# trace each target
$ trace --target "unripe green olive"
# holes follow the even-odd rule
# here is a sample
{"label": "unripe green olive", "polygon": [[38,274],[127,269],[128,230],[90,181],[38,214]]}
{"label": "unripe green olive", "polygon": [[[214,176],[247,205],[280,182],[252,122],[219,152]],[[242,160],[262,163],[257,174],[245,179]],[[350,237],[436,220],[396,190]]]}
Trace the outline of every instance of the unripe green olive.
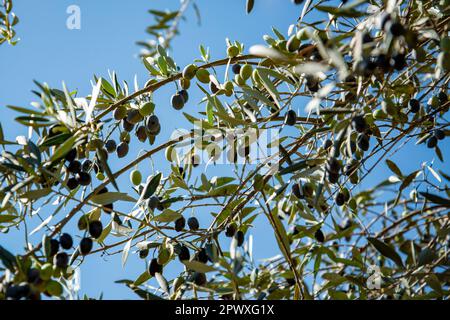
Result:
{"label": "unripe green olive", "polygon": [[127,108],[123,105],[119,105],[114,111],[114,119],[118,121],[124,119],[127,115]]}
{"label": "unripe green olive", "polygon": [[209,79],[210,74],[208,70],[206,69],[198,69],[196,73],[196,77],[198,80],[199,81],[203,83],[209,83],[210,81],[210,77]]}
{"label": "unripe green olive", "polygon": [[183,78],[190,80],[194,78],[196,74],[198,68],[196,65],[192,64],[186,66],[183,71],[182,76],[183,74]]}
{"label": "unripe green olive", "polygon": [[239,75],[235,75],[235,80],[236,84],[240,86],[244,86],[245,84],[245,80]]}
{"label": "unripe green olive", "polygon": [[144,117],[149,115],[153,112],[155,108],[155,104],[152,102],[147,102],[142,105],[141,105],[139,109],[139,113]]}
{"label": "unripe green olive", "polygon": [[386,119],[387,116],[385,112],[381,109],[378,109],[373,111],[373,118],[376,120],[381,120]]}
{"label": "unripe green olive", "polygon": [[184,78],[184,77],[180,79],[179,82],[181,88],[186,90],[190,88],[190,80],[186,78]]}
{"label": "unripe green olive", "polygon": [[242,79],[246,80],[250,78],[252,74],[253,69],[251,65],[247,64],[246,64],[244,65],[243,65],[240,71],[240,75]]}
{"label": "unripe green olive", "polygon": [[233,45],[233,46],[228,47],[227,52],[228,57],[232,58],[237,56],[239,54],[239,50],[238,47],[237,47]]}
{"label": "unripe green olive", "polygon": [[142,175],[140,171],[136,169],[130,173],[130,179],[132,183],[136,186],[140,185],[142,181]]}

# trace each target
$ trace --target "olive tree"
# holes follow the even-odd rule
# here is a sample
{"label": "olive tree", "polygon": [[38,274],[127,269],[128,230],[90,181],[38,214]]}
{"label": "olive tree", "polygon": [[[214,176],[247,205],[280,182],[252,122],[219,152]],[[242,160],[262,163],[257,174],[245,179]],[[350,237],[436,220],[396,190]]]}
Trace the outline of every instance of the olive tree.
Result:
{"label": "olive tree", "polygon": [[[200,45],[200,57],[187,66],[179,66],[171,56],[171,39],[179,33],[179,22],[192,1],[184,1],[177,12],[152,11],[156,23],[147,30],[156,39],[141,42],[143,70],[149,77],[144,87],[131,86],[112,72],[110,79],[94,77],[92,94],[84,97],[64,86],[56,88],[36,82],[39,101],[30,108],[10,106],[20,114],[15,120],[32,131],[36,139],[0,135],[3,151],[1,159],[1,199],[0,230],[8,237],[8,231],[38,217],[43,221],[31,232],[42,234],[42,242],[24,242],[22,252],[13,253],[0,246],[2,266],[0,299],[40,298],[42,294],[58,298],[66,297],[74,271],[88,259],[99,259],[100,254],[121,255],[123,264],[132,253],[142,258],[142,274],[135,278],[117,280],[144,299],[425,299],[449,297],[448,254],[449,232],[449,173],[434,169],[430,161],[409,172],[391,158],[406,148],[420,148],[443,162],[449,123],[446,118],[450,103],[447,95],[450,67],[450,0],[406,0],[334,2],[324,1],[286,2],[302,13],[286,32],[273,28],[273,35],[262,35],[265,43],[248,47],[238,41],[227,39],[223,59],[211,61],[209,51]],[[254,222],[258,217],[271,226],[279,255],[262,260],[253,259],[251,233],[259,234]],[[166,112],[187,120],[193,127],[170,137],[162,137],[158,114]],[[152,174],[145,178],[137,166],[164,152],[167,164],[155,163]],[[182,111],[194,89],[203,96],[197,113],[189,114]],[[175,84],[178,89],[163,106],[153,103],[161,88]],[[208,177],[208,166],[223,166],[224,176]],[[117,178],[130,175],[130,186],[118,185]],[[169,279],[163,271],[171,267],[179,275]],[[209,225],[202,225],[195,215],[208,216]],[[70,223],[77,225],[76,237],[67,230]],[[247,11],[250,15],[255,1],[247,1]],[[159,287],[155,290],[148,284],[154,277]],[[132,161],[119,161],[133,151]],[[298,113],[299,101],[307,101]],[[263,151],[253,158],[254,150]]]}

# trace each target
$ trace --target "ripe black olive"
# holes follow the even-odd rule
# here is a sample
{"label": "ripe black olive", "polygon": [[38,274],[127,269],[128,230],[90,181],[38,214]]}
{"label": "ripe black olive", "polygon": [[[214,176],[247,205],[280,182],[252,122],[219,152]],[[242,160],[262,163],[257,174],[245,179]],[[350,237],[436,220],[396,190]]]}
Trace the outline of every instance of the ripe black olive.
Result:
{"label": "ripe black olive", "polygon": [[205,274],[204,273],[200,273],[196,272],[194,275],[194,283],[199,286],[203,286],[207,283],[207,279]]}
{"label": "ripe black olive", "polygon": [[194,217],[190,217],[187,222],[188,225],[190,230],[195,231],[199,229],[199,224],[198,219]]}
{"label": "ripe black olive", "polygon": [[71,190],[72,190],[76,189],[79,185],[79,183],[77,179],[73,177],[71,178],[69,178],[67,182],[67,187]]}
{"label": "ripe black olive", "polygon": [[71,162],[75,160],[77,156],[77,153],[76,149],[71,149],[65,156],[65,160],[69,162]]}
{"label": "ripe black olive", "polygon": [[65,233],[61,235],[59,241],[60,244],[63,249],[67,250],[71,248],[72,248],[73,244],[73,240],[71,236],[69,234]]}
{"label": "ripe black olive", "polygon": [[105,145],[106,149],[108,153],[112,153],[116,150],[117,146],[116,141],[111,139],[112,140],[108,140]]}
{"label": "ripe black olive", "polygon": [[290,126],[294,126],[296,124],[297,116],[295,111],[293,110],[289,110],[286,114],[285,121],[286,125]]}
{"label": "ripe black olive", "polygon": [[88,186],[91,182],[91,177],[89,173],[81,171],[76,176],[76,178],[79,184],[83,186]]}
{"label": "ripe black olive", "polygon": [[437,145],[438,141],[436,137],[434,136],[433,136],[429,138],[427,142],[427,147],[431,149],[431,148],[435,148]]}
{"label": "ripe black olive", "polygon": [[420,102],[416,99],[411,99],[408,104],[409,108],[412,113],[416,113],[419,112],[420,108]]}
{"label": "ripe black olive", "polygon": [[184,217],[182,217],[178,218],[175,222],[175,229],[177,232],[181,232],[185,227],[186,223],[186,221]]}
{"label": "ripe black olive", "polygon": [[103,230],[103,226],[101,222],[101,221],[96,220],[89,223],[89,229],[88,227],[89,233],[93,238],[98,239],[101,235]]}
{"label": "ripe black olive", "polygon": [[77,160],[73,160],[75,161],[70,162],[68,166],[67,165],[67,170],[71,173],[77,173],[81,171],[81,163]]}
{"label": "ripe black olive", "polygon": [[238,64],[234,64],[232,67],[232,70],[234,74],[240,74],[241,67],[242,66]]}
{"label": "ripe black olive", "polygon": [[370,137],[365,134],[359,134],[357,138],[357,142],[358,148],[364,151],[365,151],[369,150],[370,144]]}
{"label": "ripe black olive", "polygon": [[60,247],[59,241],[55,239],[51,239],[50,242],[50,256],[54,256],[59,250],[59,245]]}
{"label": "ripe black olive", "polygon": [[367,128],[367,124],[363,116],[359,115],[360,116],[355,116],[352,120],[352,125],[355,130],[360,133],[365,131]]}
{"label": "ripe black olive", "polygon": [[325,241],[325,237],[321,229],[319,229],[315,232],[314,236],[317,241],[321,243],[323,243]]}
{"label": "ripe black olive", "polygon": [[153,258],[150,263],[149,266],[149,272],[151,276],[155,276],[156,273],[162,274],[163,270],[163,266],[158,263],[156,258]]}
{"label": "ripe black olive", "polygon": [[206,264],[208,262],[209,258],[208,256],[205,248],[203,248],[197,253],[196,258],[199,262]]}
{"label": "ripe black olive", "polygon": [[236,225],[232,223],[233,224],[229,224],[226,229],[225,232],[226,237],[230,237],[229,238],[233,237],[236,233],[237,229],[236,230]]}
{"label": "ripe black olive", "polygon": [[239,230],[235,235],[235,237],[237,242],[237,246],[239,246],[239,247],[243,245],[245,239],[244,234],[243,232]]}
{"label": "ripe black olive", "polygon": [[81,170],[85,172],[89,172],[92,166],[92,161],[88,159],[87,159],[83,161],[81,168]]}
{"label": "ripe black olive", "polygon": [[129,151],[129,147],[128,143],[125,142],[121,142],[117,147],[117,154],[119,158],[122,158],[126,156],[127,155]]}
{"label": "ripe black olive", "polygon": [[80,241],[79,250],[82,255],[86,255],[90,253],[93,247],[93,240],[90,238],[84,238]]}
{"label": "ripe black olive", "polygon": [[345,200],[345,195],[343,193],[339,192],[339,194],[338,192],[335,198],[335,201],[336,205],[340,206],[344,205],[346,201]]}
{"label": "ripe black olive", "polygon": [[67,254],[68,253],[63,252],[58,252],[54,258],[54,263],[57,267],[62,268],[66,268],[68,265],[69,258]]}
{"label": "ripe black olive", "polygon": [[439,140],[443,140],[445,137],[445,133],[444,131],[440,129],[436,129],[435,131],[434,129],[434,136]]}
{"label": "ripe black olive", "polygon": [[171,98],[171,104],[173,108],[177,110],[181,110],[184,106],[185,105],[185,101],[182,95],[178,93],[175,93]]}
{"label": "ripe black olive", "polygon": [[181,246],[180,251],[178,255],[180,261],[190,260],[190,254],[189,249],[185,246]]}

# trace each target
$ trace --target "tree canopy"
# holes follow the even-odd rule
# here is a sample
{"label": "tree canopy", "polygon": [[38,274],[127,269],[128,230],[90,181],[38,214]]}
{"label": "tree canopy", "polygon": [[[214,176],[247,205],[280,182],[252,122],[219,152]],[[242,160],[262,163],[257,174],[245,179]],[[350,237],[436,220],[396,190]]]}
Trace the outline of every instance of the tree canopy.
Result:
{"label": "tree canopy", "polygon": [[[36,229],[24,233],[42,235],[42,241],[34,243],[25,239],[22,252],[12,252],[0,245],[0,299],[68,298],[74,273],[86,259],[100,259],[101,255],[121,255],[123,266],[132,253],[142,258],[142,274],[134,279],[116,279],[143,299],[435,299],[449,298],[449,241],[450,173],[434,169],[429,161],[412,171],[407,171],[391,157],[405,148],[422,148],[445,164],[444,151],[448,149],[448,88],[450,68],[450,0],[327,1],[284,1],[300,12],[287,31],[273,28],[273,34],[263,36],[265,44],[245,44],[227,38],[222,59],[211,61],[208,49],[200,44],[200,56],[188,66],[179,66],[170,53],[177,50],[170,40],[183,34],[181,22],[187,9],[193,8],[200,19],[201,5],[191,0],[183,0],[178,11],[149,10],[155,22],[146,29],[151,39],[137,42],[141,48],[142,72],[149,77],[144,87],[124,81],[113,71],[108,79],[94,76],[92,93],[84,97],[65,85],[57,89],[36,81],[33,91],[39,100],[30,107],[8,106],[19,114],[14,120],[30,129],[32,138],[7,136],[0,129],[0,142],[3,148],[0,160],[0,238],[34,218],[42,221]],[[254,222],[258,217],[271,226],[279,254],[260,261],[252,258],[252,234],[259,234]],[[15,43],[14,26],[18,23],[10,0],[4,0],[0,10],[0,44]],[[172,112],[174,117],[184,117],[193,127],[163,138],[158,113]],[[168,167],[153,162],[153,173],[147,177],[140,172],[139,165],[164,152]],[[176,83],[177,90],[162,107],[153,101],[161,88]],[[193,90],[202,94],[196,114],[182,112]],[[224,176],[208,176],[209,166],[223,166]],[[248,0],[243,8],[249,15],[258,2]],[[117,184],[118,177],[130,175],[129,186]],[[208,215],[209,225],[200,224],[196,214]],[[169,279],[164,272],[169,267],[178,275]],[[131,161],[120,160],[137,150]],[[159,288],[147,285],[154,277]],[[76,232],[67,231],[70,225],[76,225]],[[299,108],[299,100],[308,102]]]}

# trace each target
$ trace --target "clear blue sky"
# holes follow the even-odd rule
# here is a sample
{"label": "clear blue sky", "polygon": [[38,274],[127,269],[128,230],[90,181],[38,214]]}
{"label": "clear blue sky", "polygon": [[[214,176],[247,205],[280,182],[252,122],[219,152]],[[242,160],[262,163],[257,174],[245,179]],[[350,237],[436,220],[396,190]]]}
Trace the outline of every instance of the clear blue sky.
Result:
{"label": "clear blue sky", "polygon": [[[37,1],[15,0],[15,11],[21,20],[17,28],[21,42],[15,47],[4,45],[0,48],[0,104],[2,115],[1,122],[7,138],[12,139],[17,135],[27,135],[25,128],[14,123],[13,119],[17,114],[3,106],[8,105],[28,106],[36,97],[29,91],[35,88],[32,79],[48,83],[52,86],[60,88],[63,80],[71,90],[78,89],[80,97],[91,93],[90,81],[93,74],[106,76],[108,70],[115,70],[121,79],[132,83],[135,73],[141,85],[148,79],[146,71],[137,56],[140,49],[134,41],[146,39],[145,29],[151,22],[147,9],[177,8],[179,1],[175,0],[158,1],[138,0],[129,1],[85,0],[43,0]],[[244,42],[247,49],[252,45],[262,43],[262,35],[271,33],[271,26],[275,26],[286,35],[288,26],[296,21],[302,7],[293,5],[290,0],[257,0],[253,14],[245,15],[245,0],[197,0],[202,18],[202,25],[198,26],[194,11],[190,9],[187,15],[188,20],[181,23],[181,35],[174,40],[172,53],[178,65],[184,66],[199,56],[199,44],[210,47],[213,60],[224,56],[226,37]],[[125,278],[133,279],[144,270],[144,262],[133,255],[123,270],[119,255],[112,257],[89,257],[82,267],[82,292],[92,297],[98,297],[102,291],[105,298],[135,298],[134,294],[122,285],[114,284],[114,280]],[[175,129],[185,125],[181,114],[175,114],[169,104],[170,96],[175,89],[171,87],[163,89],[156,94],[157,113],[164,126],[161,136],[167,136]],[[260,219],[256,222],[255,239],[255,255],[262,258],[278,253],[274,239],[265,235],[272,234],[267,227],[267,221]],[[396,156],[405,172],[418,167],[423,160],[433,160],[433,154],[429,152],[424,155],[424,146],[407,149]],[[66,25],[66,8],[72,4],[80,5],[82,24],[81,30],[67,30]],[[23,235],[13,231],[10,235],[0,235],[0,244],[14,250],[21,250]],[[445,157],[450,157],[448,143],[441,147]],[[199,94],[191,93],[191,102],[198,102],[200,98]],[[137,147],[131,150],[129,159],[134,158],[138,151]],[[194,103],[189,104],[187,111],[199,110]],[[163,171],[168,165],[161,165],[156,161],[156,168]],[[143,173],[150,174],[150,168],[141,167]],[[198,217],[206,224],[209,218]],[[40,236],[30,238],[36,243]],[[127,174],[122,180],[125,184],[128,180]],[[299,110],[303,111],[303,106],[298,106]],[[173,273],[168,271],[169,278]]]}

